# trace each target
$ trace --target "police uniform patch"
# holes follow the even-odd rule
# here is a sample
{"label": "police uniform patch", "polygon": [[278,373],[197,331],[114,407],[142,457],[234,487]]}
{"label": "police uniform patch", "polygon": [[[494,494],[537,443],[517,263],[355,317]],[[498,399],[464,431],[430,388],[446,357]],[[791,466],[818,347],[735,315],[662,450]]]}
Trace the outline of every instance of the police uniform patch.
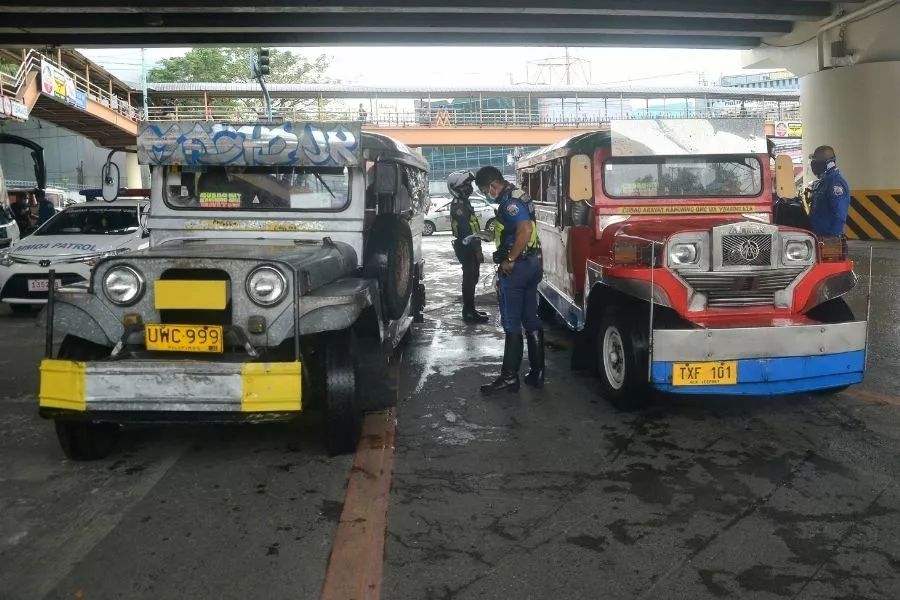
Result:
{"label": "police uniform patch", "polygon": [[518,214],[519,210],[519,209],[516,203],[509,203],[506,210],[509,215],[514,217]]}
{"label": "police uniform patch", "polygon": [[834,185],[833,190],[833,194],[836,195],[843,195],[844,193],[844,188],[840,185]]}
{"label": "police uniform patch", "polygon": [[456,215],[458,216],[462,216],[463,214],[463,210],[461,209],[457,209],[456,211]]}

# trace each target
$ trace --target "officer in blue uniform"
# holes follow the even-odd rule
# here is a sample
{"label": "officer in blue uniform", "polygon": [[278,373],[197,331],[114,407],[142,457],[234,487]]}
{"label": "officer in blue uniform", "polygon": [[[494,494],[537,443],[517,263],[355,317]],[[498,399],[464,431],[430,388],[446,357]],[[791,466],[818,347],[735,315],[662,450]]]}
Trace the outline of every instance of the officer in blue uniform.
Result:
{"label": "officer in blue uniform", "polygon": [[811,156],[810,167],[814,175],[818,178],[810,187],[810,197],[809,216],[813,232],[818,236],[827,237],[835,237],[844,235],[844,229],[850,204],[850,194],[849,185],[837,169],[835,151],[829,146],[819,146]]}
{"label": "officer in blue uniform", "polygon": [[506,181],[500,170],[492,166],[485,166],[475,174],[475,184],[487,198],[498,201],[497,219],[503,228],[499,247],[494,254],[494,262],[499,265],[499,292],[501,323],[505,332],[504,356],[500,376],[480,389],[485,395],[504,390],[515,391],[519,390],[519,372],[523,355],[523,327],[528,344],[530,369],[524,378],[526,384],[541,388],[544,383],[544,336],[541,322],[537,315],[537,287],[542,278],[542,254],[531,200],[525,193]]}

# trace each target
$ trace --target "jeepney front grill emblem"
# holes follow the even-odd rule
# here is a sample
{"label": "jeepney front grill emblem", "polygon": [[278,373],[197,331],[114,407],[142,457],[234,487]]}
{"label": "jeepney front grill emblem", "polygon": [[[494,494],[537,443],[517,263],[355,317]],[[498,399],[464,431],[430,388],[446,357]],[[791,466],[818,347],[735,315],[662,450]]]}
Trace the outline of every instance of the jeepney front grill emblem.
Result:
{"label": "jeepney front grill emblem", "polygon": [[772,236],[767,234],[756,234],[754,235],[723,235],[722,240],[722,250],[723,266],[767,266],[771,264]]}
{"label": "jeepney front grill emblem", "polygon": [[51,265],[51,261],[47,259],[44,259],[39,261],[39,266],[42,267],[48,267]]}

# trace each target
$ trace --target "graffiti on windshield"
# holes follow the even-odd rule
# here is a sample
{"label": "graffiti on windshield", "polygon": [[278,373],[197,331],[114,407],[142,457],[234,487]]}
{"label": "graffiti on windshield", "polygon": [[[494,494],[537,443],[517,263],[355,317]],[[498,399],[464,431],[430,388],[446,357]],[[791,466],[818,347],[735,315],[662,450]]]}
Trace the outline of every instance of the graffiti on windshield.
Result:
{"label": "graffiti on windshield", "polygon": [[143,123],[138,137],[138,158],[141,163],[150,165],[287,166],[347,167],[360,164],[362,157],[360,140],[361,130],[359,123],[285,123],[278,125],[230,125],[214,122],[187,121]]}

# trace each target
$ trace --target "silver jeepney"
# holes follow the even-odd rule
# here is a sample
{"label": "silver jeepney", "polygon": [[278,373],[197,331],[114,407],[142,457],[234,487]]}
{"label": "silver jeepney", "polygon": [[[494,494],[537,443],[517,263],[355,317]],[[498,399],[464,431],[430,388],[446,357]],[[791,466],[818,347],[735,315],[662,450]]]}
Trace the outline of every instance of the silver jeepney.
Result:
{"label": "silver jeepney", "polygon": [[[324,414],[325,438],[332,454],[354,449],[363,411],[391,400],[359,393],[360,352],[373,352],[364,361],[371,368],[403,339],[424,308],[422,237],[424,207],[428,194],[427,163],[403,145],[387,137],[361,132],[359,123],[281,123],[149,122],[141,124],[137,147],[139,161],[151,167],[151,208],[143,225],[149,229],[150,248],[99,261],[87,286],[56,291],[46,309],[48,355],[41,365],[40,414],[53,419],[65,454],[76,459],[93,459],[109,453],[119,424],[133,421],[262,420],[290,417],[319,402]],[[52,339],[63,340],[52,357]]]}

